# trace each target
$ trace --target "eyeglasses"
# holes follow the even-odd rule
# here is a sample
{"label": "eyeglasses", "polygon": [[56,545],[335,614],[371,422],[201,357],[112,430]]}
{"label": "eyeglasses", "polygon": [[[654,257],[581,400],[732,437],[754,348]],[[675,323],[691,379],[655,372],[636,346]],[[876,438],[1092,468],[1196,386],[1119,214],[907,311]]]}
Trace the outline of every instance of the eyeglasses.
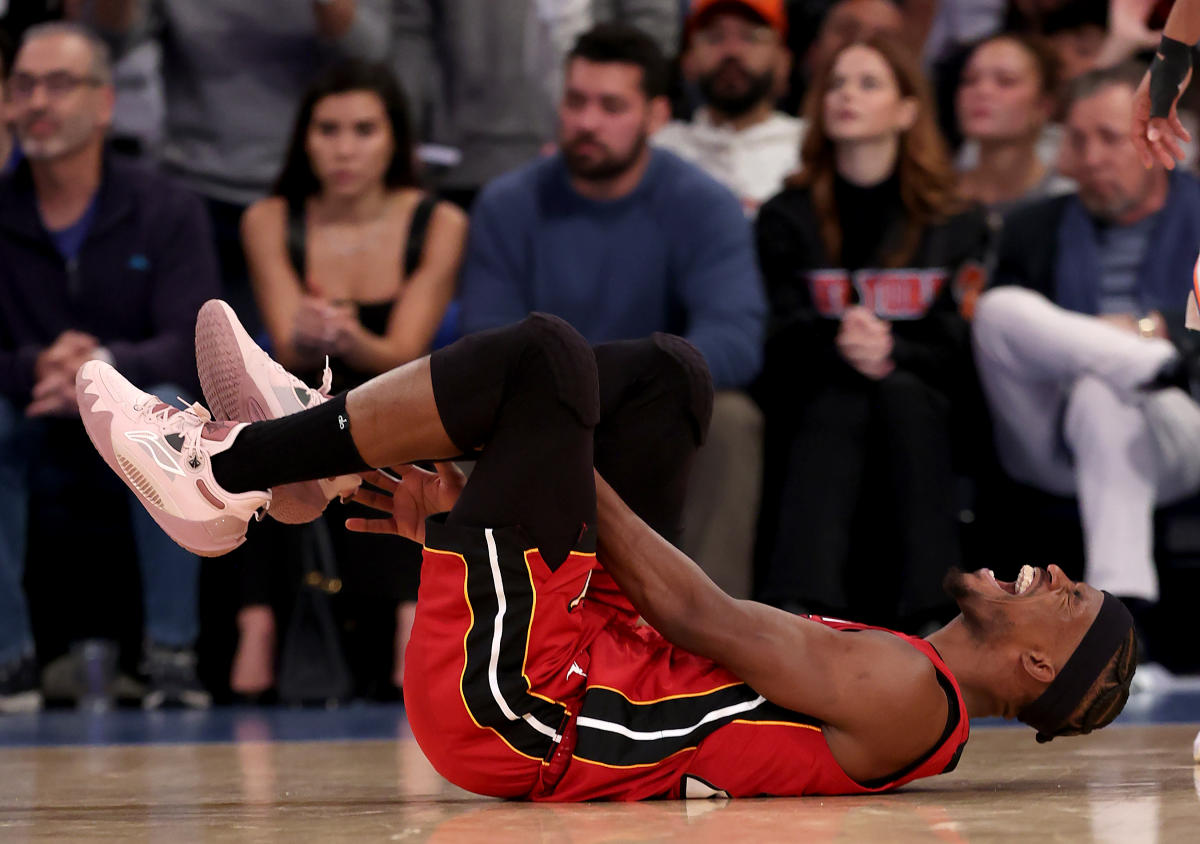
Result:
{"label": "eyeglasses", "polygon": [[25,101],[31,99],[39,86],[44,86],[48,99],[59,99],[65,97],[84,85],[96,87],[104,83],[98,78],[93,76],[82,76],[66,71],[54,71],[41,76],[23,72],[14,73],[10,78],[8,85],[9,97],[14,101]]}

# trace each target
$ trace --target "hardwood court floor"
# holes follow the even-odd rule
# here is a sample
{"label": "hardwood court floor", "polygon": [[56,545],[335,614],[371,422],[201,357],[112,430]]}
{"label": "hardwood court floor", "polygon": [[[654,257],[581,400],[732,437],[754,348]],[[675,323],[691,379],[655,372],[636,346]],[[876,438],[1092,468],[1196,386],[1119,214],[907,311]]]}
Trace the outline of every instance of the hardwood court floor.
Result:
{"label": "hardwood court floor", "polygon": [[556,806],[508,803],[476,798],[449,785],[432,771],[411,738],[381,741],[260,741],[250,734],[233,743],[0,748],[0,840],[4,842],[104,840],[128,842],[290,841],[494,842],[498,844],[669,841],[690,842],[989,842],[993,841],[1200,842],[1200,770],[1193,767],[1190,749],[1197,725],[1115,726],[1091,737],[1036,745],[1029,729],[987,728],[976,730],[957,772],[885,796]]}

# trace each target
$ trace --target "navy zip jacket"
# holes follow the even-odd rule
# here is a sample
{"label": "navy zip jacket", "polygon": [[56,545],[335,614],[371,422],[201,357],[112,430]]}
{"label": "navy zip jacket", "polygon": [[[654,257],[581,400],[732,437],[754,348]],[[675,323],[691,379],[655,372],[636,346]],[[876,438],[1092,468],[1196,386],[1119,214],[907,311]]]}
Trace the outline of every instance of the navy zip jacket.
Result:
{"label": "navy zip jacket", "polygon": [[30,404],[36,356],[68,328],[89,333],[111,352],[115,367],[132,382],[144,388],[168,382],[195,391],[194,325],[198,309],[208,299],[220,296],[220,280],[205,210],[199,199],[156,173],[108,154],[95,203],[93,222],[75,259],[69,262],[60,255],[41,221],[28,162],[23,162],[11,176],[0,182],[0,393],[21,408]]}

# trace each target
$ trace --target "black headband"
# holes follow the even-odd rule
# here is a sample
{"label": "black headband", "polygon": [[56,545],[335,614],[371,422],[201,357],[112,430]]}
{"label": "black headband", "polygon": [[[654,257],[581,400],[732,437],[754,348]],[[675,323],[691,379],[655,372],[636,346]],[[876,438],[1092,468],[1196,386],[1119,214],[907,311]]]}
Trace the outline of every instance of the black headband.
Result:
{"label": "black headband", "polygon": [[1018,713],[1020,720],[1038,730],[1037,739],[1039,743],[1050,741],[1070,717],[1126,637],[1133,626],[1133,617],[1123,603],[1108,592],[1103,592],[1104,600],[1100,610],[1084,637],[1061,670],[1042,694]]}

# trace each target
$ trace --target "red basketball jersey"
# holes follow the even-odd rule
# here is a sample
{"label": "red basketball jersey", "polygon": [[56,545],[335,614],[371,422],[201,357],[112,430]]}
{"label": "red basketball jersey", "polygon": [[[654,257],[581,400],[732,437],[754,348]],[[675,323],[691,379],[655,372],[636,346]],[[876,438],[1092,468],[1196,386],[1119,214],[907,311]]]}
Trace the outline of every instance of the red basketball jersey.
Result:
{"label": "red basketball jersey", "polygon": [[[859,784],[846,775],[831,755],[818,720],[772,704],[718,664],[673,646],[648,626],[637,624],[637,615],[592,553],[576,552],[552,572],[516,530],[453,529],[430,522],[417,614],[406,660],[405,699],[412,732],[435,767],[452,782],[477,793],[545,801],[870,793],[952,770],[969,735],[966,708],[956,682],[931,644],[894,632],[931,661],[948,698],[948,717],[940,740],[922,759],[882,780]],[[878,629],[831,619],[812,620],[840,630]]]}

